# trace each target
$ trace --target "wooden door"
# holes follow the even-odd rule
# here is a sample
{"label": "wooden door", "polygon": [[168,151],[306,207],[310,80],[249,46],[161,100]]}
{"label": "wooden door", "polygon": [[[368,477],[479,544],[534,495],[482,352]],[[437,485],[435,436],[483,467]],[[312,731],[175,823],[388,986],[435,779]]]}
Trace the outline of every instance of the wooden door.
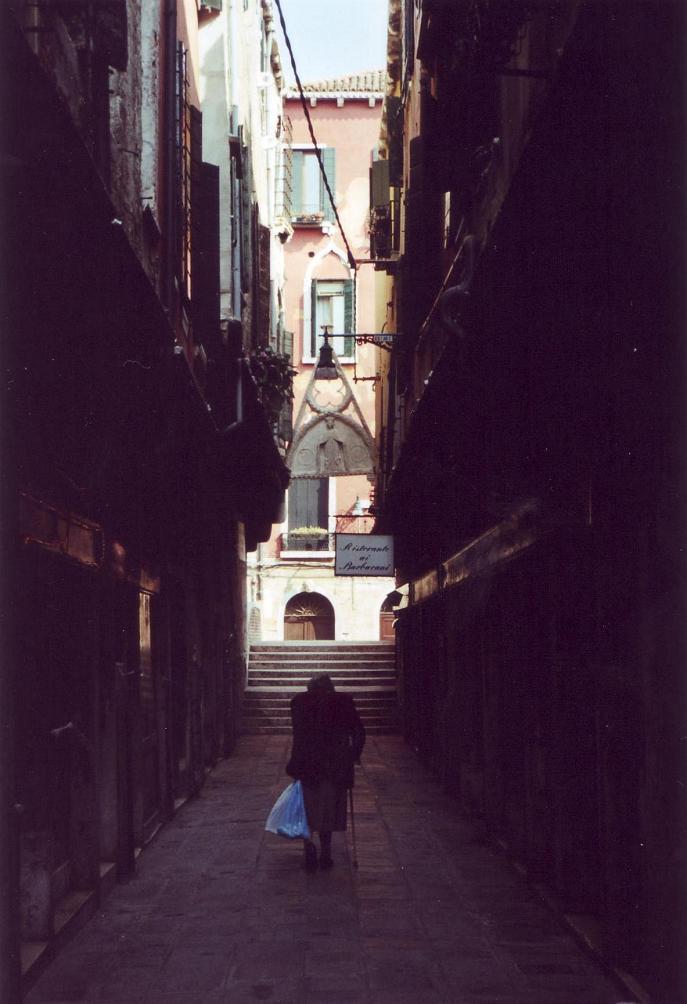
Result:
{"label": "wooden door", "polygon": [[393,641],[395,637],[394,621],[396,616],[394,612],[381,611],[380,616],[380,640],[385,641]]}
{"label": "wooden door", "polygon": [[140,701],[140,789],[142,834],[144,844],[151,837],[159,821],[160,796],[159,769],[159,745],[157,721],[157,683],[152,648],[152,627],[151,623],[152,597],[149,593],[139,592],[139,671]]}
{"label": "wooden door", "polygon": [[319,594],[313,593],[300,593],[290,599],[287,605],[284,620],[284,634],[285,640],[303,641],[322,640],[335,640],[335,620],[334,609],[328,600]]}

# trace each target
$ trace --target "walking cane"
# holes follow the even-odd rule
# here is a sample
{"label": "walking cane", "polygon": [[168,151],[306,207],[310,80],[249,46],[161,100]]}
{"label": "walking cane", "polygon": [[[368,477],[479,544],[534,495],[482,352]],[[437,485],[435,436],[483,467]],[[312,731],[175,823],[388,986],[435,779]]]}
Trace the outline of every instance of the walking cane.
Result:
{"label": "walking cane", "polygon": [[352,788],[349,788],[349,796],[351,820],[352,841],[353,851],[352,863],[354,868],[358,870],[357,850],[356,841],[354,812],[353,795]]}

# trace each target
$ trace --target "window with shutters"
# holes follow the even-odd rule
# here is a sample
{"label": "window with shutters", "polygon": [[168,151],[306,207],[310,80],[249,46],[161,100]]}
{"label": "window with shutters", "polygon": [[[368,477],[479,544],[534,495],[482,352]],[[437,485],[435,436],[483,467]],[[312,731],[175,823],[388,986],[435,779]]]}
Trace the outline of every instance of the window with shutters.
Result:
{"label": "window with shutters", "polygon": [[[353,280],[332,280],[320,279],[312,281],[311,292],[311,331],[310,354],[313,359],[317,357],[324,335],[324,326],[327,326],[333,348],[340,360],[351,359],[354,354],[354,323]],[[340,337],[349,333],[351,337]]]}
{"label": "window with shutters", "polygon": [[288,490],[288,532],[282,542],[283,548],[289,550],[328,550],[329,546],[328,521],[329,517],[329,478],[312,479],[296,478],[291,481]]}
{"label": "window with shutters", "polygon": [[[294,221],[302,225],[314,224],[318,225],[324,220],[334,219],[331,204],[323,179],[317,154],[313,148],[293,149],[292,156],[292,213]],[[320,147],[326,178],[333,195],[335,195],[335,149]]]}

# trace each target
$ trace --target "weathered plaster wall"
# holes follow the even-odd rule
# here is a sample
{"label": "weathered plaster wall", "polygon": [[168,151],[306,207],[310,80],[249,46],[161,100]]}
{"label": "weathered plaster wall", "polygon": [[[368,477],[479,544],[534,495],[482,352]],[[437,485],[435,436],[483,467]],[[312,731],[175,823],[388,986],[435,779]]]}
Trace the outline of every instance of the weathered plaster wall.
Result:
{"label": "weathered plaster wall", "polygon": [[137,0],[129,0],[127,14],[128,62],[126,71],[110,70],[111,183],[110,189],[118,214],[129,240],[153,284],[157,281],[159,269],[159,253],[149,233],[144,230],[143,211],[149,205],[159,227],[159,194],[158,185],[160,149],[159,115],[161,104],[160,58],[161,32],[161,0],[149,0],[140,12]]}
{"label": "weathered plaster wall", "polygon": [[161,57],[160,49],[162,38],[161,9],[161,0],[147,0],[141,11],[141,51],[142,73],[141,87],[142,91],[141,125],[142,133],[141,162],[141,197],[144,208],[149,208],[159,227],[160,221],[160,199],[159,182],[160,160],[160,120],[162,104]]}
{"label": "weathered plaster wall", "polygon": [[145,260],[141,218],[141,177],[142,131],[141,115],[142,99],[142,24],[137,12],[138,4],[133,0],[129,0],[127,8],[128,63],[125,71],[110,70],[111,184],[111,194],[130,242],[141,260]]}
{"label": "weathered plaster wall", "polygon": [[394,580],[382,577],[375,578],[335,577],[330,566],[318,566],[313,562],[288,561],[260,572],[256,568],[250,572],[254,588],[260,575],[261,611],[261,640],[284,640],[284,611],[289,598],[301,592],[320,593],[330,601],[335,610],[335,639],[343,641],[374,641],[380,638],[380,612],[383,601],[394,588]]}

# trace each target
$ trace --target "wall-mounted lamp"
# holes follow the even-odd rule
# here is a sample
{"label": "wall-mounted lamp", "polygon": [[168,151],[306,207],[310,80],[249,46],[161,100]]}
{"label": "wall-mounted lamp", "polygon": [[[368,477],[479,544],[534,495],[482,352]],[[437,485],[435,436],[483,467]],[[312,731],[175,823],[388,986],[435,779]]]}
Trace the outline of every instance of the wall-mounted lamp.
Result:
{"label": "wall-mounted lamp", "polygon": [[328,340],[329,336],[329,327],[332,325],[323,325],[324,333],[324,341],[320,349],[318,361],[315,373],[315,379],[330,380],[334,380],[338,378],[338,374],[333,357],[333,350]]}

